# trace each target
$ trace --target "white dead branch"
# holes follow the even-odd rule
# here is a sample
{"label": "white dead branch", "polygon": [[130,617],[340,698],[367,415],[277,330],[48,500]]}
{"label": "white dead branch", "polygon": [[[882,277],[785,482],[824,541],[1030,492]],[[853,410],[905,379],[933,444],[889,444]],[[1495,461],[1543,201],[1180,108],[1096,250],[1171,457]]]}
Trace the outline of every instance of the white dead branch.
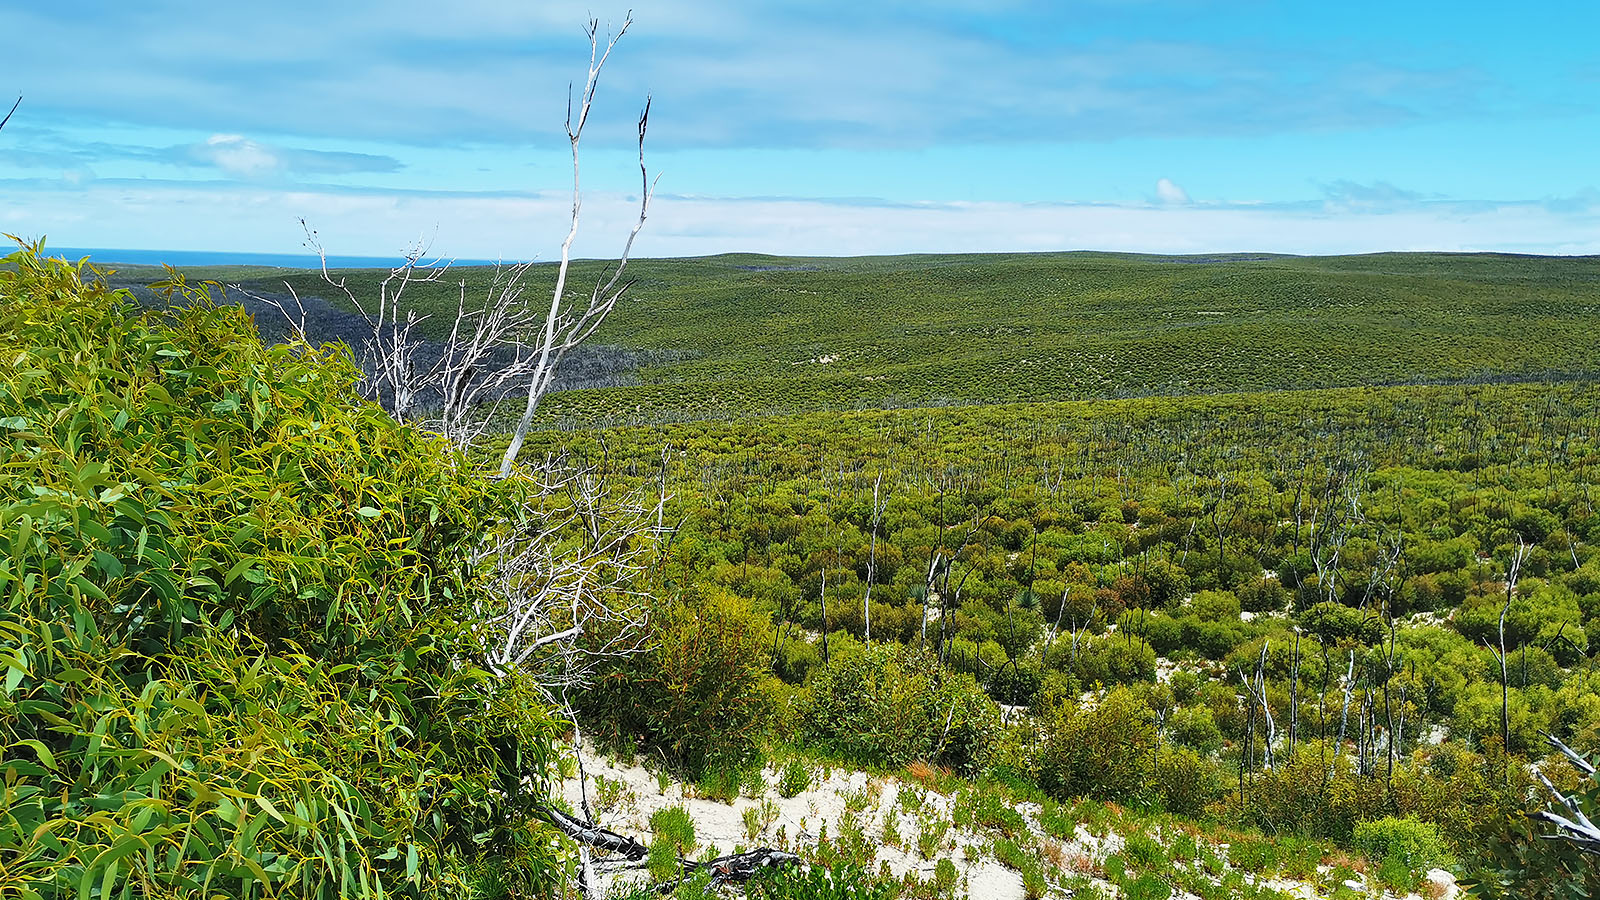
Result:
{"label": "white dead branch", "polygon": [[[421,327],[430,316],[417,313],[406,298],[416,287],[444,282],[451,272],[451,262],[429,257],[429,242],[419,240],[379,282],[375,296],[367,296],[329,269],[326,252],[316,231],[302,220],[308,247],[318,254],[323,281],[362,316],[367,326],[355,350],[365,376],[359,386],[364,396],[382,403],[398,420],[414,422],[443,436],[461,450],[473,446],[488,432],[501,400],[524,394],[525,405],[497,471],[501,478],[511,475],[542,398],[551,390],[564,357],[593,334],[633,283],[622,278],[636,239],[646,221],[655,186],[645,162],[644,147],[651,104],[649,97],[637,122],[638,155],[642,189],[638,216],[615,264],[602,273],[584,299],[569,297],[568,284],[572,246],[578,231],[581,210],[580,145],[602,71],[614,47],[632,24],[631,15],[601,49],[598,19],[590,19],[585,29],[591,48],[587,76],[575,107],[569,96],[566,130],[572,154],[573,188],[570,221],[548,306],[526,296],[532,262],[497,266],[481,298],[470,298],[466,279],[457,279],[457,313],[443,341],[428,341]],[[305,311],[266,299],[281,310],[298,336],[305,339]],[[300,298],[288,287],[297,308]]]}
{"label": "white dead branch", "polygon": [[491,538],[480,551],[479,562],[490,562],[491,592],[496,606],[479,608],[486,661],[493,672],[531,667],[542,686],[553,694],[583,684],[596,665],[604,659],[643,651],[647,634],[648,598],[634,586],[661,537],[661,510],[668,497],[649,498],[641,488],[615,497],[597,466],[558,458],[549,460],[533,476],[534,492],[522,514],[523,526]]}
{"label": "white dead branch", "polygon": [[[1567,795],[1558,790],[1543,773],[1536,768],[1534,773],[1567,812],[1568,816],[1545,810],[1535,813],[1533,817],[1555,827],[1555,832],[1543,836],[1547,839],[1567,842],[1587,853],[1600,855],[1600,829],[1585,812],[1576,795]],[[1591,782],[1596,779],[1596,769],[1587,759],[1555,737],[1546,734],[1547,743],[1560,751]]]}
{"label": "white dead branch", "polygon": [[634,242],[646,220],[654,188],[645,163],[644,146],[650,108],[649,97],[638,121],[639,163],[642,189],[639,214],[610,276],[597,281],[584,308],[568,307],[564,295],[571,257],[571,248],[579,228],[581,205],[579,147],[602,69],[613,48],[631,24],[631,15],[600,52],[597,20],[590,20],[587,31],[592,49],[586,82],[579,99],[575,122],[570,95],[566,128],[572,154],[573,174],[572,206],[568,234],[563,242],[556,282],[533,364],[526,405],[501,462],[500,475],[506,477],[514,465],[542,397],[547,392],[562,358],[597,329],[632,283],[620,281]]}

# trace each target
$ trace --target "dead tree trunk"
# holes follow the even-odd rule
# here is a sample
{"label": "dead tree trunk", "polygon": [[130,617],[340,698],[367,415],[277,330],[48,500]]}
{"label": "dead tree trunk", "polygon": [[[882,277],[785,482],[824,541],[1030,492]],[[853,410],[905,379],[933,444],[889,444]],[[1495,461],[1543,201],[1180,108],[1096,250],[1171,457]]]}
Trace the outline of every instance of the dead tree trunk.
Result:
{"label": "dead tree trunk", "polygon": [[865,593],[863,604],[864,626],[864,639],[869,645],[871,638],[870,602],[875,575],[875,553],[877,532],[882,512],[880,501],[880,493],[882,474],[881,469],[875,481],[873,499],[873,513],[869,542],[869,560]]}
{"label": "dead tree trunk", "polygon": [[[1354,650],[1350,650],[1348,667],[1345,679],[1340,721],[1334,753],[1334,761],[1335,765],[1343,747],[1343,742],[1347,733],[1348,712],[1354,685]],[[1328,773],[1331,778],[1332,771]]]}
{"label": "dead tree trunk", "polygon": [[830,663],[828,633],[828,619],[826,603],[826,570],[824,566],[821,573],[821,588],[820,593],[822,645],[824,661],[825,666]]}
{"label": "dead tree trunk", "polygon": [[1296,751],[1298,733],[1298,687],[1300,668],[1300,634],[1296,629],[1290,687],[1290,720],[1288,740],[1288,748],[1291,759]]}

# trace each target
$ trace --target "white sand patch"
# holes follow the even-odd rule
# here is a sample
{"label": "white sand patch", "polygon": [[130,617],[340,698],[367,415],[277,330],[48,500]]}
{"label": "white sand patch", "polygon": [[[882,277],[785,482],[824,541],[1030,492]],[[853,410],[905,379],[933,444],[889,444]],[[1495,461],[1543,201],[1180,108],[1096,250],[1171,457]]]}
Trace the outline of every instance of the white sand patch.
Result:
{"label": "white sand patch", "polygon": [[[949,860],[957,872],[956,895],[978,900],[1023,900],[1025,893],[1022,875],[997,861],[992,848],[999,833],[979,827],[961,830],[953,824],[963,791],[947,797],[911,779],[811,764],[809,788],[785,799],[776,789],[782,769],[771,765],[762,772],[764,787],[757,796],[741,795],[730,802],[694,796],[694,787],[669,778],[661,779],[640,764],[620,764],[590,749],[585,754],[590,803],[599,825],[649,843],[649,816],[664,807],[683,806],[695,824],[696,855],[718,855],[765,846],[805,854],[825,834],[834,841],[854,823],[861,840],[874,849],[870,868],[887,867],[894,877],[933,881],[941,860]],[[1095,827],[1079,821],[1065,841],[1047,834],[1039,822],[1044,809],[1034,802],[1015,803],[1028,828],[1012,839],[1026,853],[1041,853],[1052,896],[1059,896],[1059,880],[1074,872],[1090,879],[1107,896],[1117,896],[1116,888],[1099,877],[1105,858],[1123,851],[1127,843],[1118,829],[1137,822]],[[1318,900],[1326,895],[1312,882],[1243,873],[1247,879],[1296,900]],[[641,869],[600,875],[601,889],[641,883],[649,878]],[[558,783],[559,795],[575,810],[581,809],[579,780],[573,776]],[[1427,877],[1444,888],[1444,897],[1453,900],[1461,894],[1447,871],[1434,870]],[[1176,833],[1159,833],[1157,841],[1169,845]],[[1180,890],[1174,900],[1189,900],[1193,896]],[[1225,858],[1227,844],[1211,844]],[[1192,872],[1191,866],[1180,861],[1174,866]]]}

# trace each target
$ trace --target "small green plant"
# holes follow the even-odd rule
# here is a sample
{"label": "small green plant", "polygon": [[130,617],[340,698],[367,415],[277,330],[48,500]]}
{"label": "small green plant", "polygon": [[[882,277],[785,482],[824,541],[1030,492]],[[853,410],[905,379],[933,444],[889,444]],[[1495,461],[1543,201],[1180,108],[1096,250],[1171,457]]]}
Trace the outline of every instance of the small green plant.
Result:
{"label": "small green plant", "polygon": [[1039,818],[1039,823],[1048,835],[1064,841],[1075,838],[1077,821],[1070,808],[1052,800],[1047,800],[1043,805]]}
{"label": "small green plant", "polygon": [[805,791],[811,786],[811,774],[803,763],[797,760],[791,760],[785,764],[779,774],[777,787],[780,795],[785,798],[792,798]]}
{"label": "small green plant", "polygon": [[759,765],[748,765],[741,774],[740,788],[743,795],[754,799],[762,797],[766,792],[769,786],[763,775],[763,767]]}
{"label": "small green plant", "polygon": [[947,858],[941,858],[935,866],[933,883],[937,892],[941,895],[947,896],[953,892],[958,879],[958,871],[952,861]]}
{"label": "small green plant", "polygon": [[1266,873],[1276,869],[1278,862],[1278,853],[1276,845],[1271,841],[1259,838],[1242,837],[1229,846],[1228,859],[1235,867],[1254,873]]}
{"label": "small green plant", "polygon": [[1195,860],[1199,852],[1194,836],[1186,832],[1180,831],[1174,839],[1168,849],[1168,858],[1175,862],[1189,862]]}
{"label": "small green plant", "polygon": [[882,843],[886,846],[898,847],[901,843],[901,837],[899,833],[899,822],[898,807],[891,806],[885,813],[882,829]]}
{"label": "small green plant", "polygon": [[922,820],[917,840],[918,851],[922,858],[931,860],[943,845],[951,823],[944,819],[934,816]]}
{"label": "small green plant", "polygon": [[658,837],[650,846],[647,861],[647,869],[653,880],[658,882],[665,881],[678,877],[682,872],[682,864],[677,846],[672,841]]}
{"label": "small green plant", "polygon": [[1393,850],[1379,862],[1376,876],[1378,880],[1398,893],[1409,893],[1419,885],[1421,880],[1419,873],[1408,864],[1402,852]]}
{"label": "small green plant", "polygon": [[631,791],[623,780],[607,778],[603,775],[596,775],[593,780],[594,792],[594,813],[598,819],[603,819],[631,805],[634,799]]}
{"label": "small green plant", "polygon": [[896,805],[908,812],[914,812],[920,810],[925,802],[925,794],[923,790],[907,785],[902,785],[898,792]]}
{"label": "small green plant", "polygon": [[1025,818],[998,792],[987,791],[977,795],[973,810],[973,816],[977,824],[986,827],[998,829],[1003,834],[1009,837],[1028,831]]}
{"label": "small green plant", "polygon": [[833,845],[840,859],[856,863],[862,866],[870,865],[875,857],[877,844],[868,838],[865,827],[857,813],[847,810],[837,818],[837,835]]}
{"label": "small green plant", "polygon": [[730,803],[740,795],[744,779],[742,772],[725,767],[708,767],[695,782],[695,794],[702,798],[719,800]]}
{"label": "small green plant", "polygon": [[1029,860],[1026,853],[1014,842],[1006,838],[1000,838],[994,842],[993,849],[995,857],[1002,865],[1019,872],[1024,871],[1027,867]]}
{"label": "small green plant", "polygon": [[1169,861],[1167,853],[1160,843],[1143,831],[1136,831],[1126,837],[1122,854],[1132,865],[1144,869],[1162,868]]}
{"label": "small green plant", "polygon": [[847,793],[843,796],[845,810],[849,812],[860,812],[866,810],[881,790],[881,786],[874,783],[869,783],[858,790]]}
{"label": "small green plant", "polygon": [[767,871],[751,881],[748,894],[752,900],[891,900],[897,893],[897,885],[857,865],[846,862],[836,862],[831,865],[787,866]]}
{"label": "small green plant", "polygon": [[649,824],[652,832],[658,841],[665,841],[672,846],[676,855],[687,857],[696,846],[696,839],[694,822],[686,809],[680,805],[674,805],[656,810],[649,818]]}
{"label": "small green plant", "polygon": [[1109,900],[1106,893],[1099,884],[1082,875],[1077,875],[1067,880],[1066,888],[1073,900]]}
{"label": "small green plant", "polygon": [[1036,864],[1021,872],[1025,900],[1039,900],[1049,894],[1049,883],[1043,871]]}
{"label": "small green plant", "polygon": [[744,810],[742,817],[746,838],[753,842],[757,840],[764,834],[778,818],[779,810],[776,804],[769,800],[763,799],[755,805]]}
{"label": "small green plant", "polygon": [[1292,836],[1288,836],[1280,839],[1280,868],[1283,875],[1288,878],[1302,880],[1313,880],[1318,873],[1318,868],[1322,861],[1322,848],[1314,841]]}
{"label": "small green plant", "polygon": [[1146,873],[1122,885],[1122,895],[1125,900],[1168,900],[1172,895],[1172,889],[1167,883],[1153,873]]}

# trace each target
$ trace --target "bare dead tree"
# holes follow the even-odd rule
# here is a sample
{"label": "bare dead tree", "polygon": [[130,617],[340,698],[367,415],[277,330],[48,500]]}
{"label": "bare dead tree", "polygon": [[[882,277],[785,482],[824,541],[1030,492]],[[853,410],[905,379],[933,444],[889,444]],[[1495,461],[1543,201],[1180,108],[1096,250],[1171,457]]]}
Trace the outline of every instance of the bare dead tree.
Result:
{"label": "bare dead tree", "polygon": [[[358,351],[363,376],[357,387],[362,395],[381,403],[398,421],[407,422],[419,398],[437,379],[437,366],[419,365],[419,351],[425,343],[416,329],[430,317],[405,306],[405,296],[412,287],[439,282],[450,269],[449,262],[429,257],[429,242],[420,240],[407,249],[402,262],[379,281],[376,298],[362,299],[344,277],[334,275],[317,232],[302,218],[306,246],[318,255],[323,282],[341,294],[361,315],[371,333],[363,336]],[[298,320],[279,304],[300,339],[305,340],[304,310],[292,285],[286,285],[300,312]]]}
{"label": "bare dead tree", "polygon": [[[1333,759],[1335,764],[1343,748],[1343,743],[1347,732],[1348,716],[1351,698],[1354,687],[1355,658],[1355,650],[1349,650],[1347,673],[1345,677],[1339,729],[1336,739]],[[1332,777],[1332,763],[1327,776]]]}
{"label": "bare dead tree", "polygon": [[1521,566],[1528,552],[1528,547],[1519,534],[1517,544],[1508,563],[1505,599],[1498,621],[1498,649],[1485,639],[1484,643],[1496,660],[1500,669],[1502,686],[1501,731],[1502,742],[1501,746],[1502,752],[1508,752],[1509,744],[1508,674],[1505,638],[1505,623],[1514,597]]}
{"label": "bare dead tree", "polygon": [[1292,759],[1296,751],[1298,741],[1299,721],[1299,701],[1298,697],[1301,661],[1300,647],[1301,635],[1298,627],[1294,628],[1295,640],[1293,650],[1291,674],[1290,679],[1290,720],[1288,738],[1288,751]]}
{"label": "bare dead tree", "polygon": [[1264,642],[1253,677],[1246,674],[1241,666],[1238,673],[1251,703],[1260,707],[1262,716],[1263,732],[1263,769],[1270,770],[1274,765],[1273,745],[1276,737],[1276,730],[1266,692],[1265,667],[1269,642]]}
{"label": "bare dead tree", "polygon": [[638,121],[639,164],[642,186],[639,215],[624,244],[623,251],[609,277],[597,281],[583,310],[567,306],[564,295],[571,257],[571,248],[579,228],[581,205],[579,146],[602,70],[612,50],[631,24],[631,14],[601,52],[599,48],[598,19],[591,19],[586,30],[592,47],[586,83],[579,97],[575,119],[570,94],[566,128],[572,156],[573,190],[569,230],[562,246],[557,276],[527,391],[527,403],[502,460],[500,474],[505,478],[514,466],[543,395],[548,392],[558,366],[569,351],[592,335],[633,282],[620,282],[635,240],[645,223],[654,190],[643,155],[650,108],[649,97]]}
{"label": "bare dead tree", "polygon": [[0,129],[3,129],[22,102],[23,97],[20,94],[19,96],[11,108],[3,119],[0,119]]}
{"label": "bare dead tree", "polygon": [[[575,102],[569,94],[566,130],[572,154],[573,190],[569,226],[548,307],[530,301],[525,292],[532,262],[498,266],[482,298],[469,302],[467,282],[459,279],[457,313],[441,346],[424,339],[422,325],[430,317],[418,314],[407,302],[407,294],[419,286],[443,282],[451,270],[450,262],[428,257],[429,242],[419,240],[377,285],[376,296],[365,296],[328,268],[327,255],[316,231],[304,223],[307,246],[320,256],[322,280],[362,314],[370,331],[356,348],[365,377],[359,387],[364,395],[380,402],[400,421],[413,421],[444,436],[459,448],[466,448],[483,436],[499,402],[525,390],[526,406],[499,465],[499,477],[510,476],[540,402],[551,389],[564,357],[593,334],[633,283],[622,278],[637,237],[647,218],[655,187],[643,154],[651,104],[648,96],[637,123],[638,157],[642,189],[638,215],[615,265],[602,272],[582,304],[568,298],[568,275],[581,212],[580,141],[591,111],[601,73],[612,51],[632,24],[631,14],[602,47],[598,19],[590,19],[585,28],[591,51],[585,83]],[[304,338],[304,309],[298,318],[279,305],[300,337]]]}
{"label": "bare dead tree", "polygon": [[870,527],[869,550],[867,581],[863,603],[864,625],[864,640],[870,644],[871,631],[870,603],[875,575],[875,560],[876,538],[883,510],[880,495],[882,480],[881,468],[874,483],[873,502],[873,514]]}
{"label": "bare dead tree", "polygon": [[828,627],[828,619],[826,601],[826,567],[824,566],[821,571],[820,603],[821,607],[821,625],[823,658],[825,667],[831,663],[829,652]]}
{"label": "bare dead tree", "polygon": [[[619,40],[632,24],[631,13],[616,33],[601,41],[599,19],[586,22],[590,53],[586,78],[575,99],[569,89],[566,131],[572,153],[572,200],[569,224],[549,305],[526,296],[531,263],[498,266],[482,296],[469,299],[466,279],[457,280],[456,316],[442,342],[427,340],[412,300],[420,287],[442,284],[451,272],[451,263],[429,257],[429,243],[421,240],[378,282],[375,293],[361,291],[331,269],[318,233],[303,222],[307,245],[319,255],[322,280],[362,314],[368,328],[357,348],[364,376],[358,388],[401,421],[435,432],[461,451],[477,445],[501,400],[526,391],[526,406],[498,467],[498,477],[512,484],[519,504],[481,543],[472,562],[485,572],[485,594],[474,617],[484,666],[497,674],[523,670],[572,724],[585,821],[551,814],[553,824],[580,842],[579,888],[586,897],[596,888],[590,846],[637,859],[639,844],[596,828],[589,808],[582,730],[567,693],[584,684],[603,660],[646,650],[649,602],[636,585],[665,535],[665,455],[661,491],[652,498],[643,487],[624,492],[607,482],[605,465],[553,454],[530,466],[517,463],[540,400],[550,391],[565,355],[592,335],[633,283],[622,278],[636,239],[647,218],[655,186],[646,167],[644,149],[651,104],[648,96],[637,122],[638,160],[642,187],[638,215],[615,264],[604,268],[585,299],[568,298],[568,275],[581,212],[580,141],[592,109],[600,74]],[[290,295],[299,315],[278,304],[301,340],[305,339],[305,311],[291,285]]]}

